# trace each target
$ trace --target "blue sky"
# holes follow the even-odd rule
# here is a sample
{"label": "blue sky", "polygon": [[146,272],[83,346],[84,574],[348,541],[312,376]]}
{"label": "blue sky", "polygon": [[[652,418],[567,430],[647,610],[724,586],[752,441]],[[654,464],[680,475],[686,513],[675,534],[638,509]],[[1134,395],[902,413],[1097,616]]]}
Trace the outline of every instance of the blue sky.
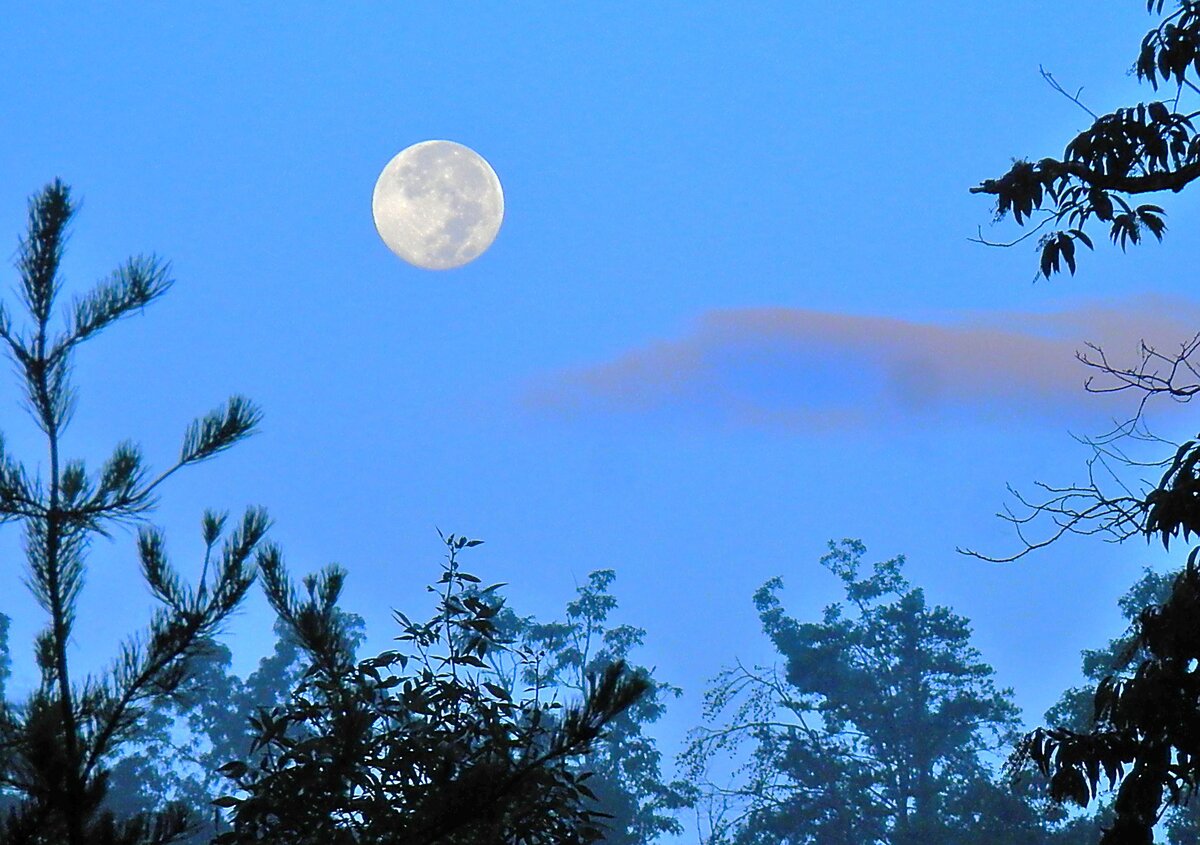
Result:
{"label": "blue sky", "polygon": [[[789,611],[810,617],[836,596],[836,581],[816,564],[829,539],[862,537],[874,559],[907,554],[909,578],[974,621],[977,644],[1032,721],[1078,678],[1078,653],[1121,630],[1115,601],[1144,566],[1170,562],[1152,547],[1071,540],[1016,564],[993,566],[955,554],[956,545],[1010,552],[1016,539],[993,515],[1006,501],[1005,485],[1078,480],[1086,453],[1068,435],[1098,433],[1126,407],[1085,397],[1072,351],[1093,338],[1129,354],[1142,333],[1170,344],[1190,336],[1199,306],[1178,268],[1194,253],[1195,198],[1170,197],[1168,241],[1122,255],[1105,244],[1082,260],[1080,276],[1033,284],[1033,249],[992,250],[967,242],[991,212],[967,187],[1004,171],[1012,157],[1054,155],[1088,118],[1039,79],[1041,63],[1098,111],[1151,96],[1126,75],[1148,21],[1143,4],[1029,3],[773,3],[464,4],[106,5],[103,11],[55,3],[9,10],[0,40],[0,233],[15,248],[29,193],[60,176],[84,199],[65,264],[69,291],[82,289],[134,252],[170,258],[178,285],[143,317],[115,327],[83,351],[76,374],[81,398],[68,449],[95,462],[128,436],[166,465],[187,422],[238,391],[265,409],[261,435],[173,484],[158,514],[178,563],[198,559],[200,510],[266,504],[294,571],[339,561],[351,571],[344,604],[368,618],[371,650],[389,646],[392,607],[420,613],[440,556],[436,527],[486,539],[469,564],[488,579],[508,581],[515,609],[551,618],[593,568],[616,568],[622,619],[649,631],[640,659],[686,691],[658,732],[668,756],[696,721],[705,681],[733,659],[770,660],[749,597],[767,577],[783,575]],[[376,238],[370,196],[380,168],[403,147],[433,137],[459,141],[487,157],[505,186],[506,220],[490,252],[465,268],[436,274],[408,267]],[[126,537],[96,546],[82,607],[77,659],[98,669],[151,606]],[[0,527],[0,609],[14,616],[17,682],[33,677],[27,644],[39,624],[23,591],[17,531]],[[257,595],[229,632],[243,668],[269,646],[269,610]],[[0,429],[24,455],[37,445],[12,383],[0,405]],[[1187,435],[1187,413],[1160,417],[1164,435]]]}

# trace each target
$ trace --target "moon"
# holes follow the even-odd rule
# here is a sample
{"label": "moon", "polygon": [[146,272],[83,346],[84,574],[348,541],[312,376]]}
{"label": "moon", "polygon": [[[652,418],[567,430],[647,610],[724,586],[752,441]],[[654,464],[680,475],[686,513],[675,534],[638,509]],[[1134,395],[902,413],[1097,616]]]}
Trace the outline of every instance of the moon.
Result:
{"label": "moon", "polygon": [[383,169],[375,185],[372,200],[372,214],[377,232],[389,249],[411,265],[428,270],[445,270],[462,266],[478,258],[493,243],[503,220],[504,202],[501,184],[495,172],[485,159],[466,146],[446,140],[428,140],[409,146],[391,159]]}

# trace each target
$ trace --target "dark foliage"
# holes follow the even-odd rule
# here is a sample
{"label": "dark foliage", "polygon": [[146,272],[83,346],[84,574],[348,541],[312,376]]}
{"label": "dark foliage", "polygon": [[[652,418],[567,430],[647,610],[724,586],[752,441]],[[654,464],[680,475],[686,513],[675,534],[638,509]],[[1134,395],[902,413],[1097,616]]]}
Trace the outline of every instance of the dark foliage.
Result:
{"label": "dark foliage", "polygon": [[[685,756],[693,782],[704,785],[709,811],[706,841],[712,845],[949,845],[966,841],[1002,845],[1032,845],[1056,841],[1036,799],[1028,792],[1016,793],[992,776],[988,758],[1015,740],[1019,722],[1011,691],[995,689],[992,670],[970,644],[970,623],[944,607],[928,605],[922,592],[902,576],[903,557],[875,564],[869,573],[862,572],[863,545],[854,540],[833,545],[821,564],[841,580],[847,601],[826,606],[821,622],[801,622],[785,615],[779,596],[782,580],[769,580],[753,597],[764,630],[785,662],[784,668],[735,666],[720,673],[706,696],[706,726],[694,732]],[[731,772],[719,769],[749,742],[751,757]],[[732,709],[732,717],[724,724],[711,724]]]}
{"label": "dark foliage", "polygon": [[1113,821],[1100,840],[1103,845],[1153,843],[1153,828],[1168,810],[1185,804],[1200,783],[1200,674],[1195,670],[1200,659],[1200,570],[1197,566],[1200,549],[1194,549],[1185,568],[1174,577],[1164,599],[1149,603],[1138,613],[1133,632],[1092,693],[1092,713],[1088,723],[1080,727],[1039,728],[1024,738],[1012,760],[1016,767],[1031,759],[1048,779],[1053,799],[1085,807],[1100,796],[1102,789],[1119,786],[1112,808]]}
{"label": "dark foliage", "polygon": [[251,508],[232,531],[224,531],[224,517],[205,516],[205,571],[195,587],[186,584],[167,558],[162,533],[142,523],[136,543],[144,581],[161,605],[144,635],[126,641],[110,671],[80,684],[71,681],[68,650],[90,542],[121,523],[142,522],[154,506],[159,486],[178,469],[214,456],[251,433],[259,419],[257,409],[238,396],[188,429],[178,460],[164,472],[152,476],[134,444],[121,442],[98,472],[61,455],[61,440],[75,401],[69,379],[76,348],[109,325],[157,300],[171,285],[167,267],[153,258],[135,257],[67,309],[58,329],[52,313],[60,292],[59,265],[74,209],[68,188],[56,180],[30,201],[28,232],[18,248],[19,295],[28,319],[25,328],[15,326],[8,310],[0,305],[0,341],[22,380],[28,410],[46,440],[48,460],[44,477],[8,453],[0,440],[0,522],[19,521],[24,530],[28,586],[49,620],[33,648],[42,681],[25,703],[0,707],[0,787],[9,800],[9,811],[0,823],[0,842],[57,845],[166,843],[186,832],[186,817],[180,807],[120,820],[103,806],[111,760],[119,748],[137,736],[148,707],[179,690],[189,677],[191,661],[207,648],[223,620],[237,607],[254,579],[252,556],[268,525],[264,512]]}
{"label": "dark foliage", "polygon": [[[1104,807],[1103,845],[1153,843],[1153,827],[1170,812],[1175,831],[1187,840],[1185,806],[1200,782],[1200,628],[1200,549],[1193,549],[1184,568],[1154,591],[1143,590],[1138,599],[1145,604],[1124,606],[1133,624],[1120,653],[1089,668],[1095,687],[1071,691],[1071,705],[1051,712],[1061,720],[1055,728],[1040,728],[1024,738],[1010,762],[1019,769],[1031,761],[1049,781],[1052,798],[1084,807],[1102,805],[1101,792],[1117,790],[1110,807]],[[1200,113],[1179,110],[1184,96],[1198,90],[1193,78],[1200,73],[1200,2],[1149,0],[1146,9],[1162,19],[1144,38],[1133,69],[1140,80],[1174,89],[1168,99],[1117,110],[1101,117],[1067,145],[1063,158],[1016,162],[1006,175],[971,189],[996,196],[998,217],[1011,211],[1018,225],[1066,225],[1042,238],[1040,272],[1047,277],[1065,267],[1075,272],[1075,243],[1092,244],[1084,230],[1094,220],[1106,225],[1111,239],[1123,247],[1150,234],[1160,239],[1165,229],[1161,206],[1132,204],[1134,195],[1183,189],[1200,175],[1200,138],[1193,125]],[[1107,497],[1093,481],[1083,487],[1044,487],[1053,495],[1046,502],[1031,505],[1029,517],[1013,518],[1019,529],[1037,516],[1048,516],[1057,527],[1048,540],[1028,543],[1025,552],[1045,545],[1066,532],[1105,533],[1119,541],[1139,534],[1168,548],[1172,539],[1200,534],[1200,448],[1193,440],[1179,447],[1173,458],[1157,463],[1166,469],[1155,489]],[[1093,347],[1098,359],[1081,358],[1114,380],[1105,390],[1132,390],[1143,395],[1134,418],[1097,447],[1097,459],[1129,463],[1119,449],[1111,448],[1116,439],[1138,432],[1147,399],[1161,394],[1185,403],[1200,391],[1199,374],[1189,358],[1200,345],[1200,335],[1167,356],[1143,343],[1141,361],[1132,367],[1111,366],[1102,350]]]}
{"label": "dark foliage", "polygon": [[[1138,640],[1138,620],[1145,608],[1164,605],[1170,598],[1175,580],[1173,575],[1147,570],[1119,601],[1124,618],[1129,622],[1129,628],[1123,635],[1110,641],[1106,648],[1084,651],[1081,670],[1088,683],[1064,692],[1057,704],[1045,716],[1046,723],[1073,731],[1078,734],[1086,734],[1094,725],[1095,700],[1098,687],[1107,677],[1129,677],[1129,670],[1153,658],[1145,644]],[[1164,810],[1165,825],[1170,845],[1190,845],[1200,840],[1200,801],[1193,801],[1187,804],[1167,806]],[[1090,804],[1098,809],[1087,821],[1093,832],[1090,843],[1099,841],[1103,828],[1112,826],[1114,814],[1112,802],[1108,795],[1100,795]]]}
{"label": "dark foliage", "polygon": [[[246,719],[261,710],[285,706],[308,666],[304,651],[282,620],[276,621],[276,646],[245,681],[232,674],[230,650],[219,644],[196,661],[191,682],[178,695],[145,715],[141,734],[112,766],[107,805],[125,816],[162,809],[169,799],[181,801],[202,821],[187,843],[206,843],[223,829],[210,802],[228,792],[229,781],[216,771],[220,765],[243,754],[255,736]],[[537,687],[547,699],[585,696],[588,675],[599,676],[609,664],[624,660],[633,672],[651,673],[627,661],[646,636],[642,629],[609,622],[618,602],[608,591],[615,575],[611,569],[591,573],[567,607],[563,621],[540,623],[531,616],[520,617],[506,606],[495,617],[499,637],[514,647],[491,650],[485,658],[491,678],[517,697],[526,685]],[[675,813],[687,803],[686,784],[664,782],[661,772],[661,753],[645,728],[662,717],[668,697],[679,696],[679,689],[654,679],[645,695],[611,722],[585,758],[571,763],[572,771],[592,773],[586,783],[598,798],[589,807],[605,813],[603,842],[613,845],[637,845],[684,831]],[[346,622],[356,646],[361,639],[362,619],[351,615]],[[556,714],[548,712],[544,722],[548,728]]]}
{"label": "dark foliage", "polygon": [[[597,797],[595,807],[610,816],[605,823],[603,842],[607,845],[647,845],[666,834],[681,835],[684,829],[675,814],[693,802],[689,783],[664,781],[657,741],[644,730],[664,714],[668,697],[679,697],[681,689],[651,678],[645,667],[631,667],[651,681],[646,694],[614,719],[577,769],[592,773],[588,785]],[[511,690],[523,679],[525,683],[555,693],[580,697],[586,694],[588,677],[602,673],[605,667],[619,661],[627,662],[633,650],[644,643],[645,630],[628,625],[612,625],[609,617],[617,608],[617,600],[608,590],[616,576],[613,570],[593,571],[567,606],[564,620],[540,624],[532,617],[519,617],[506,610],[497,617],[501,632],[517,641],[535,660],[513,670],[495,660],[496,673]]]}
{"label": "dark foliage", "polygon": [[[193,830],[182,842],[188,845],[204,845],[223,830],[219,808],[212,806],[213,800],[229,793],[230,781],[217,770],[223,764],[244,754],[256,735],[247,720],[259,710],[283,706],[309,666],[305,652],[281,621],[275,623],[276,642],[271,653],[260,660],[256,669],[244,680],[232,672],[232,653],[219,642],[191,662],[191,678],[169,699],[156,702],[144,715],[137,738],[127,744],[110,768],[109,790],[104,805],[121,817],[161,811],[173,802],[187,807],[194,820]],[[356,649],[363,637],[363,619],[348,613],[343,622]]]}
{"label": "dark foliage", "polygon": [[397,611],[405,651],[389,651],[356,664],[350,655],[347,633],[335,610],[346,573],[334,566],[304,580],[305,595],[296,594],[277,551],[269,550],[262,565],[265,588],[275,610],[311,657],[312,667],[286,706],[258,713],[253,722],[257,733],[251,752],[265,751],[258,762],[232,761],[222,769],[241,791],[216,803],[232,809],[232,830],[219,836],[216,843],[286,842],[290,845],[356,843],[545,845],[594,842],[602,836],[602,817],[589,807],[588,776],[568,764],[591,749],[609,724],[646,694],[650,681],[617,662],[588,678],[583,701],[561,711],[535,688],[531,697],[514,698],[507,688],[488,679],[486,658],[505,647],[494,622],[504,603],[495,594],[500,585],[480,589],[478,578],[459,569],[458,552],[479,542],[452,536],[445,538],[448,554],[441,579],[429,589],[440,597],[433,619],[418,624]]}
{"label": "dark foliage", "polygon": [[1164,208],[1152,203],[1137,203],[1135,196],[1165,191],[1178,192],[1200,176],[1200,135],[1194,126],[1200,112],[1179,108],[1185,94],[1198,90],[1194,81],[1200,74],[1200,3],[1192,0],[1167,4],[1166,0],[1148,0],[1147,10],[1161,19],[1143,39],[1133,67],[1138,79],[1168,90],[1165,99],[1137,104],[1094,117],[1094,123],[1067,144],[1061,158],[1044,158],[1036,162],[1017,160],[1003,177],[983,181],[971,192],[995,195],[997,220],[1010,213],[1019,226],[1056,227],[1039,239],[1040,273],[1047,278],[1065,269],[1075,273],[1078,245],[1094,247],[1089,228],[1098,227],[1123,249],[1149,235],[1160,241],[1166,229]]}

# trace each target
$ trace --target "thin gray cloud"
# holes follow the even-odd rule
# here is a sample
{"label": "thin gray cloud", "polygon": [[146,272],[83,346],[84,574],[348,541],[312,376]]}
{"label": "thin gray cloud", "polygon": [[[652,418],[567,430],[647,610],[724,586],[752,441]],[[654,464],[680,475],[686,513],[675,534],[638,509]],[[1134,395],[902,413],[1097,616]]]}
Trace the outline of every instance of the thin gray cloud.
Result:
{"label": "thin gray cloud", "polygon": [[677,337],[654,340],[603,362],[549,374],[530,386],[523,397],[527,407],[547,413],[591,416],[611,414],[684,414],[736,425],[814,430],[953,417],[1072,419],[1109,418],[1131,412],[1135,396],[1090,396],[1082,385],[1094,373],[1075,358],[1089,341],[1103,346],[1114,362],[1133,364],[1142,339],[1171,354],[1200,329],[1200,304],[1149,296],[1119,303],[1092,303],[1054,312],[962,312],[928,321],[783,308],[722,309],[706,312]]}

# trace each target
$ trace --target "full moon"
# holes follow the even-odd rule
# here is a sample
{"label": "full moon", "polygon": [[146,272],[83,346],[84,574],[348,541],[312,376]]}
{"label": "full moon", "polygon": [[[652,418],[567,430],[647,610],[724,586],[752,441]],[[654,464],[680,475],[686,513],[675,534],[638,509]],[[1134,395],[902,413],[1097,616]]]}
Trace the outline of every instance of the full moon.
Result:
{"label": "full moon", "polygon": [[375,185],[372,200],[372,212],[377,233],[392,252],[416,267],[432,270],[452,269],[471,262],[488,249],[496,237],[503,218],[504,202],[500,181],[488,162],[468,147],[446,140],[431,140],[415,144],[403,150],[384,167]]}

